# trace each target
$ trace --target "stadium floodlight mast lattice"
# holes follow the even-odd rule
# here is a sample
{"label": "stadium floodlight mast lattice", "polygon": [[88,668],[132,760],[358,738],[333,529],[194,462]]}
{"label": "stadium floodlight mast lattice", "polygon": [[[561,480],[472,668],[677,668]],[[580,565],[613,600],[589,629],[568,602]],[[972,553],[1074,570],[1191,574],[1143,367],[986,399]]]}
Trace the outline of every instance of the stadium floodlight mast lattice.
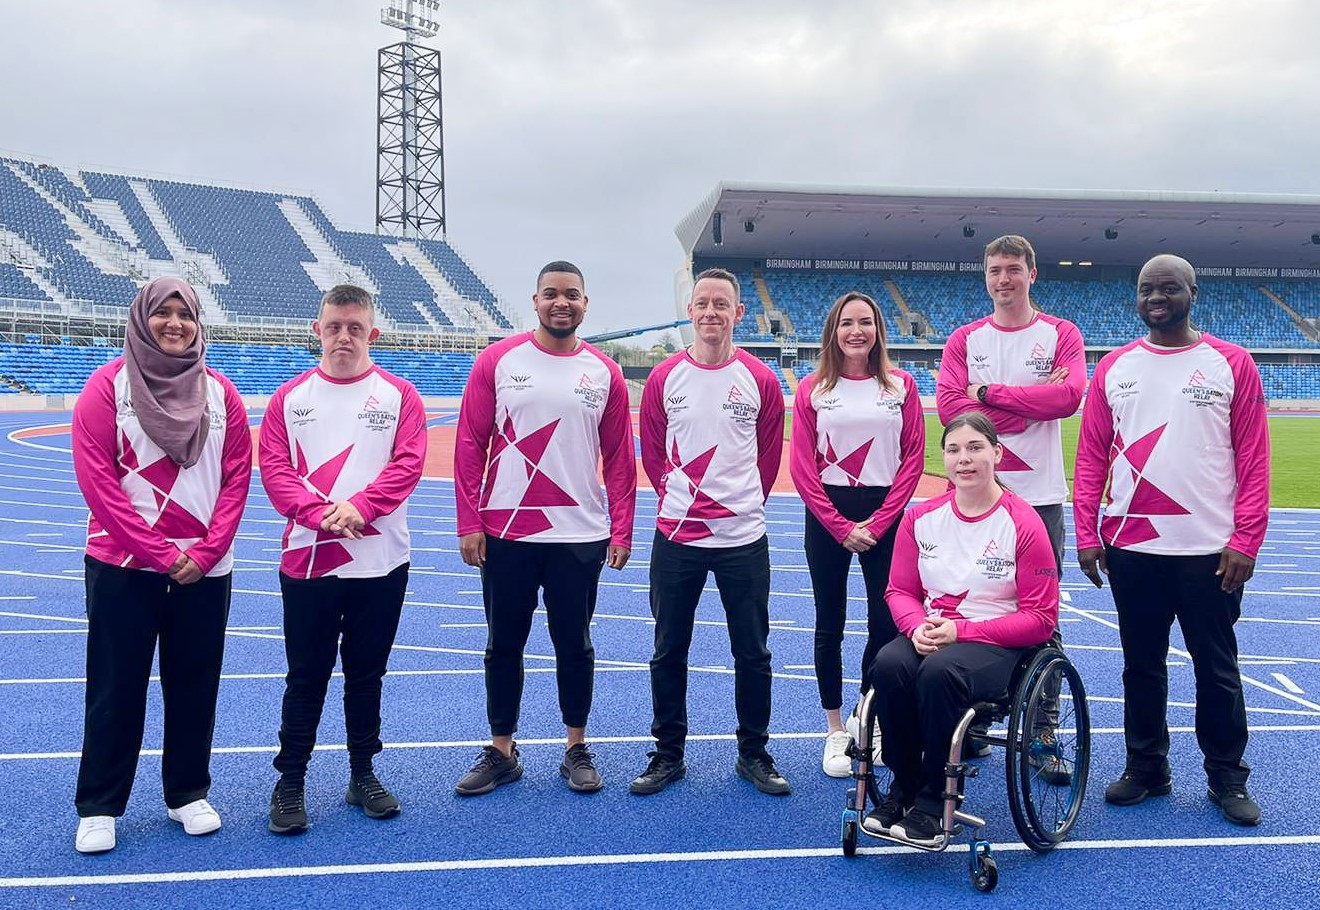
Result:
{"label": "stadium floodlight mast lattice", "polygon": [[416,40],[431,38],[439,32],[439,0],[390,0],[390,5],[381,9],[381,23],[404,32],[404,40],[378,50],[378,137],[376,205],[376,229],[404,237],[433,238],[446,232],[441,85],[441,59],[438,51],[419,45]]}

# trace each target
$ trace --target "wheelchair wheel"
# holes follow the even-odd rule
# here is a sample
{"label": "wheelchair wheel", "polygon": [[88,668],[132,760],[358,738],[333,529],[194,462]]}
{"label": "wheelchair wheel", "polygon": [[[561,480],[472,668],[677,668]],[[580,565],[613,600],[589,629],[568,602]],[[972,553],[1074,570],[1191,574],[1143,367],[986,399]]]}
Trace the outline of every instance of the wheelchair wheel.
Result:
{"label": "wheelchair wheel", "polygon": [[1067,836],[1078,819],[1085,794],[1090,758],[1090,721],[1080,674],[1060,651],[1048,647],[1039,653],[1023,675],[1021,685],[1015,697],[1009,723],[1006,763],[1008,796],[1014,822],[1024,843],[1035,852],[1046,853]]}

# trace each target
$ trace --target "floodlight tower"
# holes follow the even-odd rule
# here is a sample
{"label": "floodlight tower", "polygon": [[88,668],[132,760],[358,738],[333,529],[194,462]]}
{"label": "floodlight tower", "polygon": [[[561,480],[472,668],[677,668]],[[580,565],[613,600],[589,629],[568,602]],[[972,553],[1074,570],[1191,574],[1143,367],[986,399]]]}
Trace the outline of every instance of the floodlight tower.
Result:
{"label": "floodlight tower", "polygon": [[390,5],[381,9],[381,23],[404,32],[404,40],[378,50],[378,139],[376,213],[376,228],[407,237],[433,238],[446,232],[441,89],[441,59],[438,51],[419,45],[416,41],[437,35],[439,0],[390,0]]}

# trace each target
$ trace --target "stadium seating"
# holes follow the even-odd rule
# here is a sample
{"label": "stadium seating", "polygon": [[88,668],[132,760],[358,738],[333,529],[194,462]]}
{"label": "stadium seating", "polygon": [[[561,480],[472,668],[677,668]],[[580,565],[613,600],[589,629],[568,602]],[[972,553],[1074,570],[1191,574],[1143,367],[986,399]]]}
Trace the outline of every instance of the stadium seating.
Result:
{"label": "stadium seating", "polygon": [[793,323],[799,340],[820,338],[825,318],[836,299],[851,291],[861,291],[876,300],[885,317],[887,338],[892,342],[913,342],[912,336],[900,332],[894,317],[894,306],[884,285],[885,275],[881,273],[817,272],[789,270],[766,270],[765,279],[773,304],[788,314]]}
{"label": "stadium seating", "polygon": [[[0,248],[0,297],[124,307],[132,300],[142,279],[164,275],[209,273],[208,288],[225,312],[211,315],[212,321],[313,318],[322,291],[310,275],[333,275],[334,262],[320,263],[285,209],[291,204],[301,209],[338,258],[364,271],[379,291],[381,310],[395,328],[423,330],[473,322],[468,313],[480,314],[474,328],[494,335],[512,330],[512,324],[489,287],[449,244],[440,240],[408,240],[435,269],[419,268],[396,250],[399,238],[337,230],[312,199],[300,196],[85,171],[72,176],[56,167],[20,159],[0,158],[0,231],[12,233],[22,242],[16,254],[7,240]],[[176,260],[170,246],[171,235],[190,254],[205,254],[212,261],[205,267]],[[31,279],[48,282],[55,290],[48,294]]]}

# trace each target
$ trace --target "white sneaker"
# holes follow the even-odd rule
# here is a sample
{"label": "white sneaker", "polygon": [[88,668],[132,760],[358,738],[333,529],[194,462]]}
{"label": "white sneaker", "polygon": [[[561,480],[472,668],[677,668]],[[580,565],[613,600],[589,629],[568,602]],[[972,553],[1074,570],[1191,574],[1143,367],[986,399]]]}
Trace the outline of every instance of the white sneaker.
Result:
{"label": "white sneaker", "polygon": [[168,809],[169,818],[182,824],[186,833],[193,836],[203,835],[212,833],[221,828],[221,819],[217,811],[204,799],[200,799],[175,809]]}
{"label": "white sneaker", "polygon": [[[846,731],[855,743],[860,741],[860,724],[856,708],[854,712],[847,717],[844,725]],[[878,750],[880,744],[881,732],[878,724],[878,720],[873,721],[871,745],[873,749]]]}
{"label": "white sneaker", "polygon": [[110,816],[93,816],[80,818],[75,840],[75,848],[79,853],[90,854],[111,851],[116,845],[115,818]]}
{"label": "white sneaker", "polygon": [[850,776],[852,771],[851,760],[846,752],[852,739],[846,731],[836,731],[827,735],[825,741],[822,767],[825,774],[835,778],[844,778]]}

